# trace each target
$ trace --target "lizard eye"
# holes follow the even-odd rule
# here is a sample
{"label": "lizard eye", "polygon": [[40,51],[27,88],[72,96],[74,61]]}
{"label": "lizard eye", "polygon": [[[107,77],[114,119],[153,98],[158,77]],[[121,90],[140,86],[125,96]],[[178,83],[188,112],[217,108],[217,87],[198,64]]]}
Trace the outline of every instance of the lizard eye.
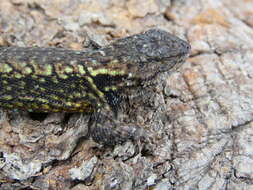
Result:
{"label": "lizard eye", "polygon": [[127,64],[127,69],[129,70],[134,66],[132,64]]}
{"label": "lizard eye", "polygon": [[143,63],[145,62],[139,62],[138,65],[139,68],[143,68],[145,64]]}
{"label": "lizard eye", "polygon": [[157,56],[157,48],[160,46],[158,46],[156,41],[152,40],[148,41],[150,42],[144,43],[142,42],[141,44],[137,44],[137,46],[136,46],[138,51],[144,55],[149,57],[153,57]]}

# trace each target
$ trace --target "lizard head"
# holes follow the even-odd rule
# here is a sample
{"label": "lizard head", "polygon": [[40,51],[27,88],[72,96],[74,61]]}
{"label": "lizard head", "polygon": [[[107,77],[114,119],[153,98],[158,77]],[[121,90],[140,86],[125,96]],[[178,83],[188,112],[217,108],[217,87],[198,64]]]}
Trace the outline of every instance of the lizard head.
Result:
{"label": "lizard head", "polygon": [[133,78],[138,79],[143,82],[150,80],[158,74],[162,72],[170,71],[175,69],[179,67],[181,63],[185,60],[188,55],[190,51],[190,45],[186,41],[182,40],[175,36],[163,30],[157,29],[151,29],[143,33],[131,36],[117,40],[110,45],[116,52],[116,57],[120,58],[120,63],[126,64],[128,69],[129,78]]}
{"label": "lizard head", "polygon": [[[107,102],[116,114],[117,107],[122,98],[122,94],[125,94],[136,88],[124,88],[127,87],[141,87],[149,84],[155,76],[162,72],[171,71],[177,68],[185,59],[189,53],[190,49],[190,45],[186,42],[171,34],[165,31],[157,29],[152,29],[143,33],[130,36],[125,38],[119,39],[104,47],[95,51],[91,51],[91,58],[96,64],[93,63],[88,69],[97,88],[105,95]],[[126,93],[119,93],[124,89]]]}

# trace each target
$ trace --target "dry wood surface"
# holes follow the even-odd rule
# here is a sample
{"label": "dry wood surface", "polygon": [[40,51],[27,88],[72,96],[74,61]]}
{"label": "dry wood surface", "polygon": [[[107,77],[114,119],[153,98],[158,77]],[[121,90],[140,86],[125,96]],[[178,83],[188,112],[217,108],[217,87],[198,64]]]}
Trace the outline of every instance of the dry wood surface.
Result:
{"label": "dry wood surface", "polygon": [[92,47],[91,40],[102,46],[114,39],[145,31],[151,28],[160,28],[170,32],[189,42],[192,48],[191,55],[177,72],[161,74],[156,80],[157,85],[145,89],[142,97],[133,98],[129,108],[129,122],[137,124],[145,129],[153,140],[147,144],[143,142],[130,142],[110,148],[102,147],[86,137],[89,116],[80,114],[50,114],[40,115],[0,110],[0,190],[19,190],[23,189],[44,190],[145,190],[253,190],[253,0],[82,0],[0,0],[0,46],[22,46],[61,47],[79,50]]}

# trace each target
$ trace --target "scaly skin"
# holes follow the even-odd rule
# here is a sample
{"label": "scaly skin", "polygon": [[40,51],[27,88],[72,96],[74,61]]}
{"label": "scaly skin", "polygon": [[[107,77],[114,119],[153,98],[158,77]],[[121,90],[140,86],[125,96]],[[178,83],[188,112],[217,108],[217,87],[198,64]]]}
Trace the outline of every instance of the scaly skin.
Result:
{"label": "scaly skin", "polygon": [[8,109],[19,109],[34,112],[77,112],[94,113],[104,109],[110,110],[116,113],[124,95],[134,88],[141,87],[154,78],[157,74],[177,68],[184,60],[188,55],[190,48],[188,43],[164,31],[157,29],[152,29],[146,32],[117,40],[108,45],[97,50],[83,51],[76,51],[58,48],[42,48],[4,47],[0,47],[0,107]]}

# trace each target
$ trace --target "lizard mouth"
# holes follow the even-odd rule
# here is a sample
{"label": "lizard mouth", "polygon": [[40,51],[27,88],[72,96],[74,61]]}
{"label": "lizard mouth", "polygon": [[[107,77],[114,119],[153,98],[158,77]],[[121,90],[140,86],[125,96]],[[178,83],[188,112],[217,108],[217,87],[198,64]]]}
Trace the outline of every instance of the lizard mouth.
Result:
{"label": "lizard mouth", "polygon": [[155,78],[161,73],[162,73],[166,72],[171,73],[175,71],[181,66],[188,56],[188,54],[182,54],[184,55],[171,57],[165,59],[162,61],[154,62],[150,62],[145,65],[145,69],[141,70],[139,76],[142,82],[140,83],[146,83],[147,81],[151,81]]}

